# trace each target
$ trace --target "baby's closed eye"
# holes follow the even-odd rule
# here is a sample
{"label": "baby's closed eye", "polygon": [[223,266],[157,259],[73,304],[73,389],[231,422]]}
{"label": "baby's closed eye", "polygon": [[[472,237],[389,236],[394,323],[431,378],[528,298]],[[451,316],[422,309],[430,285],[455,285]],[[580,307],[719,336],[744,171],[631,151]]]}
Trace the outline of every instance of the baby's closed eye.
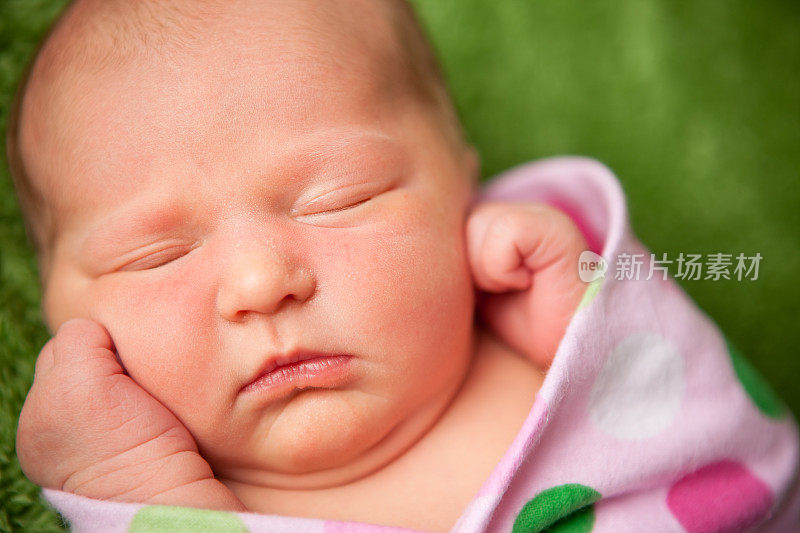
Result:
{"label": "baby's closed eye", "polygon": [[301,199],[298,206],[291,209],[292,216],[297,217],[337,212],[356,207],[367,202],[377,196],[394,188],[394,182],[390,180],[380,180],[353,184],[322,193],[306,201]]}
{"label": "baby's closed eye", "polygon": [[156,248],[151,248],[141,255],[119,267],[114,271],[130,271],[151,270],[171,263],[185,256],[200,245],[198,242],[193,244],[182,244]]}

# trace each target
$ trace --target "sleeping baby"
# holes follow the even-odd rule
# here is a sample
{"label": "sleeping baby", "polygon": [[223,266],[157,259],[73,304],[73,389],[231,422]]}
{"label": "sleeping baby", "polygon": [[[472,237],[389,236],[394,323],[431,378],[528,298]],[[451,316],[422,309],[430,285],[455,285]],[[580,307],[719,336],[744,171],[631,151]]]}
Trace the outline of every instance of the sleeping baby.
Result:
{"label": "sleeping baby", "polygon": [[478,155],[466,142],[437,64],[410,7],[401,0],[185,1],[79,0],[71,4],[48,35],[19,91],[7,141],[15,185],[39,262],[45,322],[54,334],[38,355],[35,378],[20,417],[16,448],[23,471],[73,527],[82,531],[391,531],[534,531],[562,527],[575,531],[732,531],[754,526],[780,532],[792,527],[799,513],[797,432],[791,415],[714,324],[666,277],[620,281],[599,269],[590,284],[578,276],[584,254],[607,259],[645,251],[628,226],[622,189],[608,169],[590,159],[556,158],[520,166],[480,189]]}

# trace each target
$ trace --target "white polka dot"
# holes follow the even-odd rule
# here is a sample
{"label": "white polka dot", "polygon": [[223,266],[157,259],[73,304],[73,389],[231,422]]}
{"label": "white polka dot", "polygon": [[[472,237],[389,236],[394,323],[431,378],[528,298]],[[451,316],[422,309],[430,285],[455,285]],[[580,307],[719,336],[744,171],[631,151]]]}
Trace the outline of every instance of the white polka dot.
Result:
{"label": "white polka dot", "polygon": [[619,439],[641,439],[653,436],[667,428],[677,415],[684,389],[683,361],[677,348],[671,342],[657,334],[647,332],[631,335],[617,345],[607,359],[596,380],[591,393],[589,410],[591,418],[600,430]]}

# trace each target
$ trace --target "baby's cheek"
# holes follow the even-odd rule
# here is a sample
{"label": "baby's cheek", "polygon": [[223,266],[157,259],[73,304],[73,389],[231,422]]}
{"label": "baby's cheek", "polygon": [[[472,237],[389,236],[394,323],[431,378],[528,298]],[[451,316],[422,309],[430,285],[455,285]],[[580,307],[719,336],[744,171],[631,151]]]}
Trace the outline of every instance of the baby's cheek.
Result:
{"label": "baby's cheek", "polygon": [[437,212],[424,206],[407,204],[393,211],[398,215],[384,224],[371,226],[368,232],[352,234],[338,246],[328,246],[323,268],[335,268],[335,272],[327,272],[333,278],[329,285],[347,295],[354,311],[362,314],[360,322],[374,334],[394,342],[412,343],[422,349],[448,342],[456,343],[469,333],[467,329],[472,321],[473,291],[462,239],[461,225],[454,220],[439,216]]}
{"label": "baby's cheek", "polygon": [[466,252],[464,247],[462,226],[454,215],[442,209],[440,205],[435,204],[431,206],[419,205],[405,211],[403,218],[392,236],[394,243],[390,246],[397,269],[407,282],[403,287],[407,294],[412,294],[433,308],[444,306],[451,312],[456,310],[452,306],[470,305],[471,301],[472,288]]}
{"label": "baby's cheek", "polygon": [[101,297],[97,299],[97,314],[108,328],[126,370],[139,385],[169,408],[185,423],[193,409],[198,412],[209,395],[197,395],[196,391],[203,390],[214,370],[212,339],[208,338],[210,331],[207,325],[208,296],[201,288],[200,280],[189,271],[176,275],[159,275],[154,271],[137,277],[119,278],[125,283],[109,284]]}
{"label": "baby's cheek", "polygon": [[[94,299],[97,303],[97,314],[107,317],[109,330],[117,342],[119,351],[124,351],[126,345],[135,345],[134,338],[149,339],[148,345],[158,338],[161,345],[186,334],[185,329],[195,327],[202,319],[205,296],[196,278],[191,271],[182,271],[163,273],[155,270],[133,273],[109,282],[106,287],[101,288],[102,295]],[[157,352],[170,350],[162,349]]]}

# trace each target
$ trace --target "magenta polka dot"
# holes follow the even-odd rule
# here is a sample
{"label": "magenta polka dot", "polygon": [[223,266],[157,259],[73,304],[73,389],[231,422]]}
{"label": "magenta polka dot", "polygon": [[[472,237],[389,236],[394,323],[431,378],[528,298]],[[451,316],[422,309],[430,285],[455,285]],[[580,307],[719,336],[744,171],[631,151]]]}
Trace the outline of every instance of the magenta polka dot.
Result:
{"label": "magenta polka dot", "polygon": [[667,498],[667,504],[671,512],[689,533],[740,531],[753,525],[766,515],[772,503],[772,494],[770,488],[741,464],[730,460],[724,460],[701,468],[677,481],[670,489]]}

